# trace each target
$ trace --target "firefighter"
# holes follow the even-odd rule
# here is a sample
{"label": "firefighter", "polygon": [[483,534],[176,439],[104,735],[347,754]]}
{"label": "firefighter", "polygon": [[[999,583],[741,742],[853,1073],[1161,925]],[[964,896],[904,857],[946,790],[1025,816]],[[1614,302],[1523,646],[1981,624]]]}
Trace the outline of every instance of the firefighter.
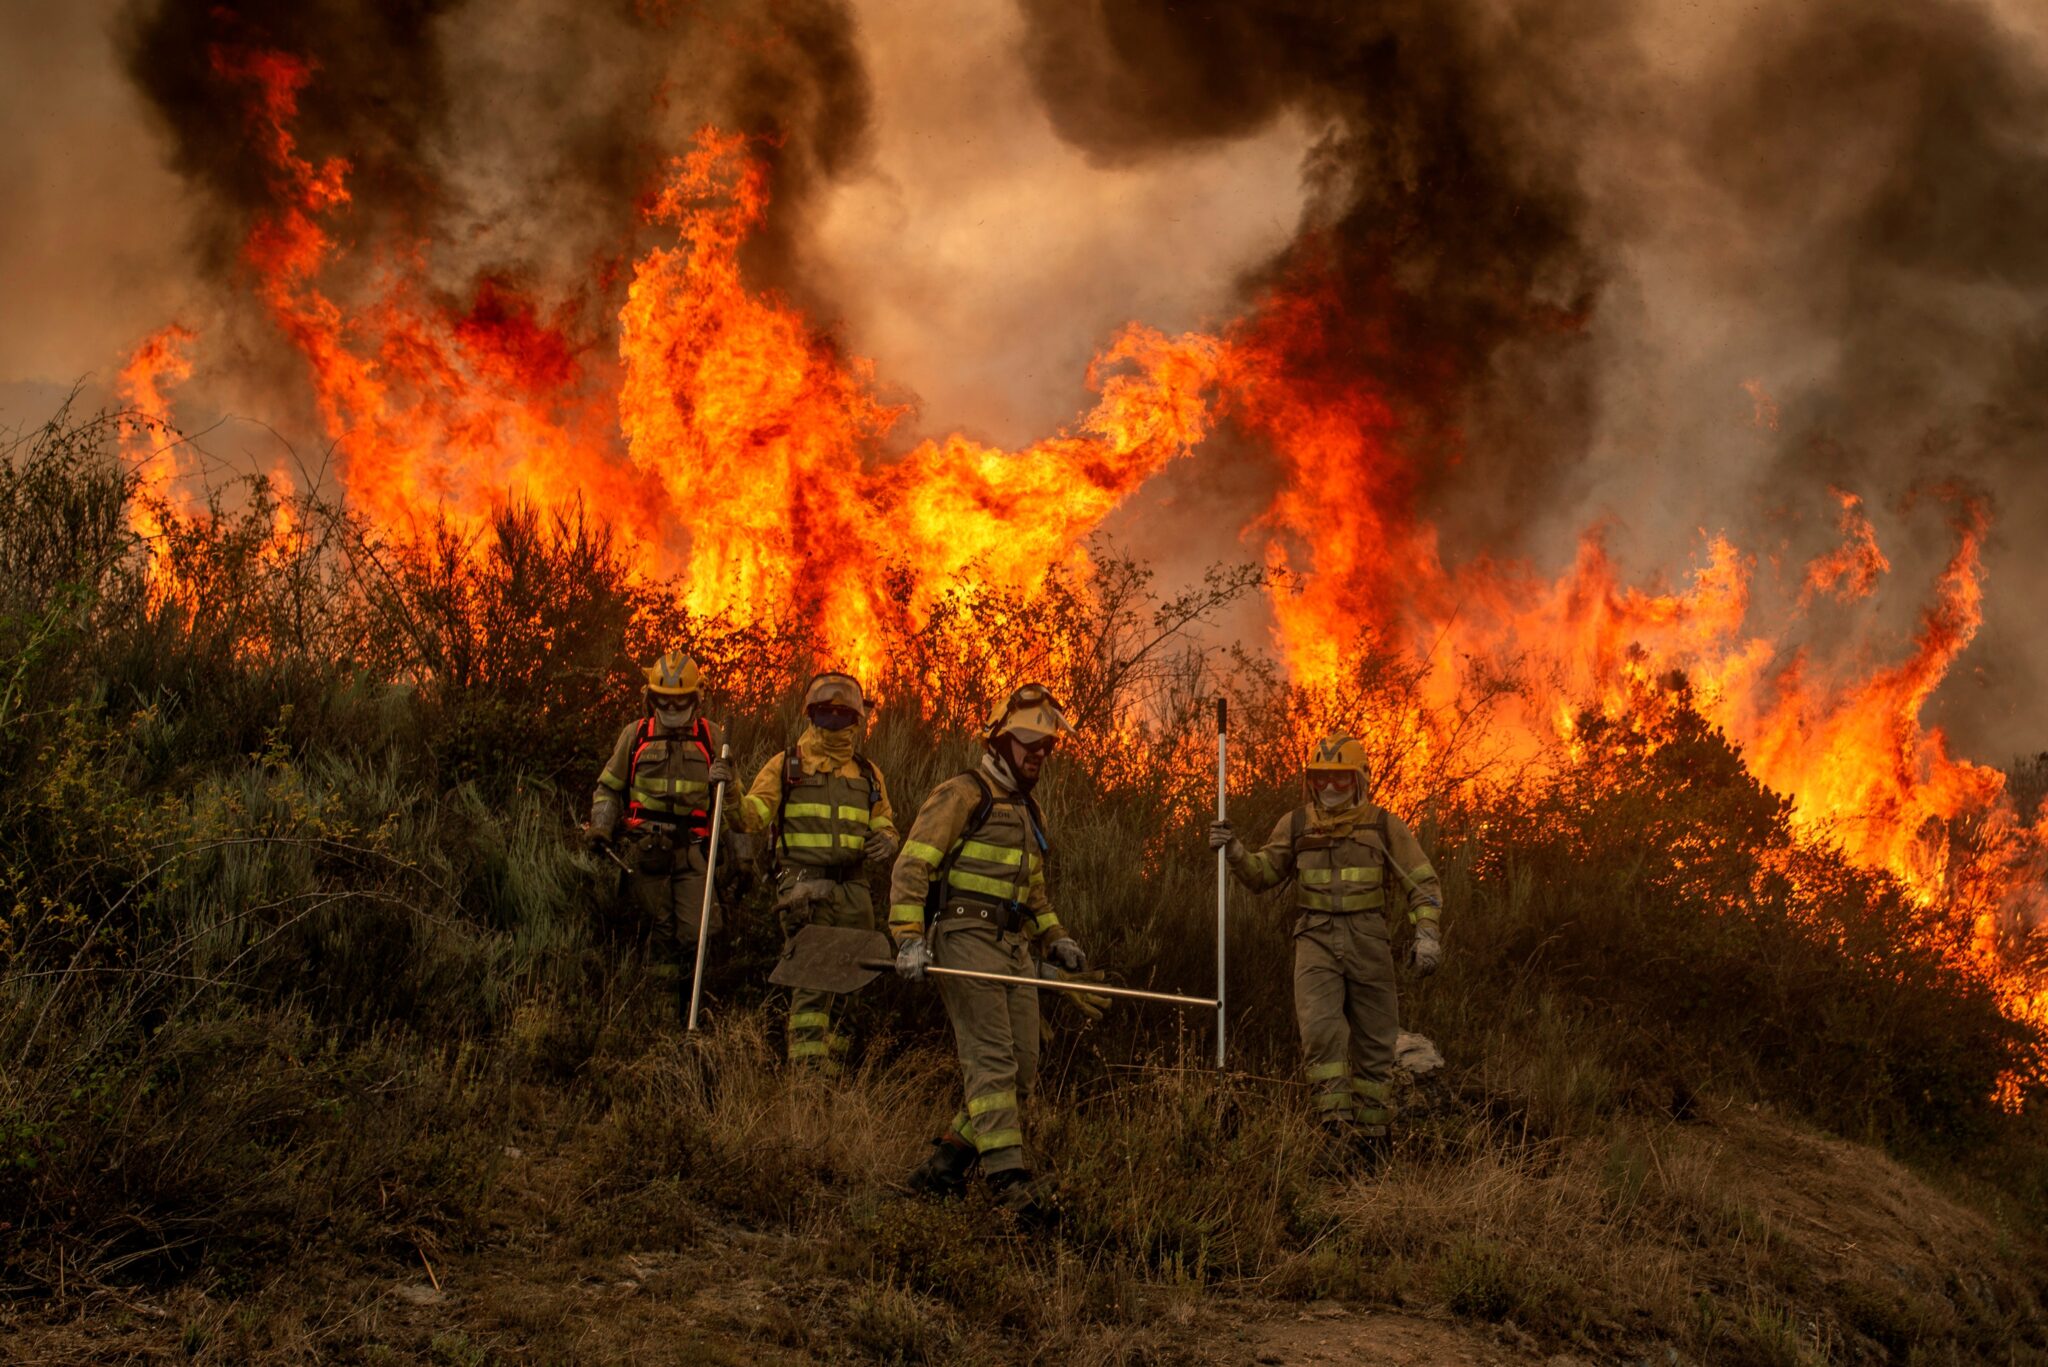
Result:
{"label": "firefighter", "polygon": [[688,654],[679,649],[667,652],[645,669],[644,716],[622,729],[594,793],[586,840],[595,851],[619,845],[627,870],[626,893],[646,938],[650,972],[676,992],[680,1010],[687,1010],[688,985],[700,933],[717,933],[721,919],[714,900],[709,929],[701,928],[713,787],[731,781],[730,767],[719,758],[723,731],[702,715],[703,672]]}
{"label": "firefighter", "polygon": [[[736,814],[740,828],[749,835],[769,831],[777,869],[777,910],[786,937],[811,924],[875,930],[876,918],[865,870],[893,859],[900,843],[882,774],[856,747],[868,709],[860,684],[848,674],[828,671],[811,679],[804,701],[805,727],[792,748],[774,756],[759,771]],[[792,993],[786,1032],[789,1063],[836,1073],[845,1042],[832,1030],[833,993],[799,988]]]}
{"label": "firefighter", "polygon": [[[894,867],[889,922],[901,977],[920,981],[928,965],[1032,977],[1038,973],[1031,946],[1042,945],[1044,958],[1068,973],[1085,969],[1085,955],[1051,910],[1044,877],[1049,843],[1032,791],[1059,737],[1071,730],[1051,692],[1035,683],[1018,689],[996,708],[984,732],[984,754],[978,768],[952,777],[936,787],[918,812]],[[1036,1081],[1040,1024],[1036,992],[983,981],[943,977],[938,987],[954,1031],[965,1102],[910,1182],[930,1195],[956,1194],[977,1164],[1008,1206],[1022,1213],[1033,1204],[1021,1111]]]}
{"label": "firefighter", "polygon": [[1434,973],[1441,961],[1441,890],[1436,874],[1406,824],[1368,799],[1369,770],[1363,747],[1351,737],[1337,734],[1319,743],[1305,771],[1309,803],[1281,818],[1263,848],[1249,852],[1228,820],[1212,823],[1210,845],[1224,850],[1235,877],[1256,892],[1296,882],[1294,995],[1297,1021],[1318,1120],[1337,1137],[1356,1146],[1373,1162],[1384,1155],[1392,1109],[1391,1085],[1398,1028],[1398,1006],[1387,907],[1390,888],[1404,890],[1414,932],[1409,961],[1418,978]]}

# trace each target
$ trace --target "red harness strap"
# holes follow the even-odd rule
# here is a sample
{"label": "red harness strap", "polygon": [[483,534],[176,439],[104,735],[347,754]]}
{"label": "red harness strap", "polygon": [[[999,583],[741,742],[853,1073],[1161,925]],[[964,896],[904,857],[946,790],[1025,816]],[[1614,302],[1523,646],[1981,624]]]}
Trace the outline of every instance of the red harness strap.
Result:
{"label": "red harness strap", "polygon": [[[709,834],[709,813],[703,809],[693,809],[686,814],[653,811],[644,807],[633,794],[637,791],[637,773],[642,752],[655,738],[655,718],[647,717],[641,724],[629,764],[627,822],[629,828],[652,822],[684,825],[695,839],[707,839]],[[703,755],[707,768],[712,762],[709,723],[699,716],[686,736],[676,738],[694,743]]]}

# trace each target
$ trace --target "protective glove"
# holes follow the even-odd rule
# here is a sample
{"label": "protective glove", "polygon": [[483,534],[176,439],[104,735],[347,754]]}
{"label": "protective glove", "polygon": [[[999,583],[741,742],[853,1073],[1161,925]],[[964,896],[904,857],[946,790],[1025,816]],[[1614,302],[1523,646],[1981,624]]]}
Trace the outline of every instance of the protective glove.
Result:
{"label": "protective glove", "polygon": [[1209,844],[1212,850],[1225,850],[1231,862],[1240,862],[1245,854],[1245,848],[1235,832],[1233,823],[1226,819],[1212,822],[1209,832]]}
{"label": "protective glove", "polygon": [[735,779],[735,774],[729,762],[723,758],[712,760],[708,772],[709,780],[714,788],[733,783]]}
{"label": "protective glove", "polygon": [[608,850],[613,842],[610,832],[595,826],[584,826],[582,836],[586,848],[594,854],[601,854]]}
{"label": "protective glove", "polygon": [[1416,978],[1425,978],[1432,975],[1440,966],[1442,955],[1442,947],[1439,933],[1433,924],[1425,923],[1418,927],[1410,949],[1410,964]]}
{"label": "protective glove", "polygon": [[[1048,998],[1056,997],[1068,1003],[1089,1024],[1098,1023],[1114,1000],[1110,997],[1089,993],[1041,993],[1041,1009],[1049,1005]],[[1105,976],[1104,970],[1094,970],[1086,973],[1070,974],[1050,963],[1041,961],[1038,965],[1038,976],[1046,981],[1102,982]]]}
{"label": "protective glove", "polygon": [[926,969],[931,963],[931,955],[923,937],[915,937],[900,945],[896,958],[896,971],[901,978],[910,981],[922,981]]}
{"label": "protective glove", "polygon": [[1071,973],[1078,973],[1084,969],[1086,962],[1085,955],[1077,942],[1071,936],[1064,936],[1051,944],[1046,950],[1045,957],[1056,963],[1063,969]]}
{"label": "protective glove", "polygon": [[900,839],[894,830],[882,828],[871,830],[865,841],[865,862],[869,865],[880,865],[892,860],[900,849]]}
{"label": "protective glove", "polygon": [[786,915],[801,909],[808,909],[818,903],[829,903],[835,895],[837,884],[829,879],[798,879],[788,883],[779,893],[772,906],[773,911]]}

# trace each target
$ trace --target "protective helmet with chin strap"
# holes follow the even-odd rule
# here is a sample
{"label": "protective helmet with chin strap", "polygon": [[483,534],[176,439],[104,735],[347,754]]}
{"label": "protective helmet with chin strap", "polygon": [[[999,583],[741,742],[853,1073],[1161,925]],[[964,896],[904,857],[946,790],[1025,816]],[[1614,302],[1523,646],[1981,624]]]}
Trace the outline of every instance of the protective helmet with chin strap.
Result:
{"label": "protective helmet with chin strap", "polygon": [[1356,778],[1358,796],[1362,801],[1368,790],[1370,779],[1370,765],[1362,744],[1349,735],[1338,733],[1322,739],[1311,752],[1305,770],[1305,783],[1312,788],[1318,775],[1349,774]]}
{"label": "protective helmet with chin strap", "polygon": [[1051,691],[1041,684],[1031,683],[1020,687],[994,708],[984,734],[985,741],[990,744],[1003,735],[1015,736],[1022,744],[1030,745],[1074,731]]}

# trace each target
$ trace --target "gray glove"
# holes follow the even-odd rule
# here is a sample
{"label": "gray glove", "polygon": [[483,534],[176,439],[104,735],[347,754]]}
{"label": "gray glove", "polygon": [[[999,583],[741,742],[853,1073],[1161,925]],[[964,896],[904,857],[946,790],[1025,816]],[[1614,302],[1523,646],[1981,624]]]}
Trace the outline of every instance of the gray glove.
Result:
{"label": "gray glove", "polygon": [[1416,934],[1410,950],[1410,963],[1416,977],[1425,978],[1432,975],[1440,966],[1442,955],[1442,946],[1438,929],[1431,923],[1425,922],[1417,927]]}
{"label": "gray glove", "polygon": [[584,827],[582,834],[586,848],[593,853],[601,853],[609,849],[612,843],[611,832],[593,825]]}
{"label": "gray glove", "polygon": [[735,779],[735,774],[729,762],[723,757],[712,761],[709,767],[709,780],[714,788],[733,783]]}
{"label": "gray glove", "polygon": [[896,958],[896,971],[901,978],[911,981],[922,981],[926,969],[931,963],[931,954],[923,937],[917,937],[904,942],[899,949]]}
{"label": "gray glove", "polygon": [[814,903],[831,901],[838,887],[831,879],[798,879],[788,883],[779,893],[771,909],[779,913],[787,913]]}
{"label": "gray glove", "polygon": [[1069,936],[1064,936],[1047,947],[1045,957],[1054,962],[1069,973],[1078,973],[1084,969],[1086,961],[1084,953],[1076,941]]}
{"label": "gray glove", "polygon": [[1226,819],[1212,822],[1209,831],[1209,844],[1212,850],[1225,850],[1229,859],[1234,863],[1242,860],[1246,853],[1244,845],[1235,832],[1233,823]]}
{"label": "gray glove", "polygon": [[871,830],[865,841],[865,862],[870,865],[884,864],[894,858],[900,848],[900,839],[892,829],[883,828]]}

